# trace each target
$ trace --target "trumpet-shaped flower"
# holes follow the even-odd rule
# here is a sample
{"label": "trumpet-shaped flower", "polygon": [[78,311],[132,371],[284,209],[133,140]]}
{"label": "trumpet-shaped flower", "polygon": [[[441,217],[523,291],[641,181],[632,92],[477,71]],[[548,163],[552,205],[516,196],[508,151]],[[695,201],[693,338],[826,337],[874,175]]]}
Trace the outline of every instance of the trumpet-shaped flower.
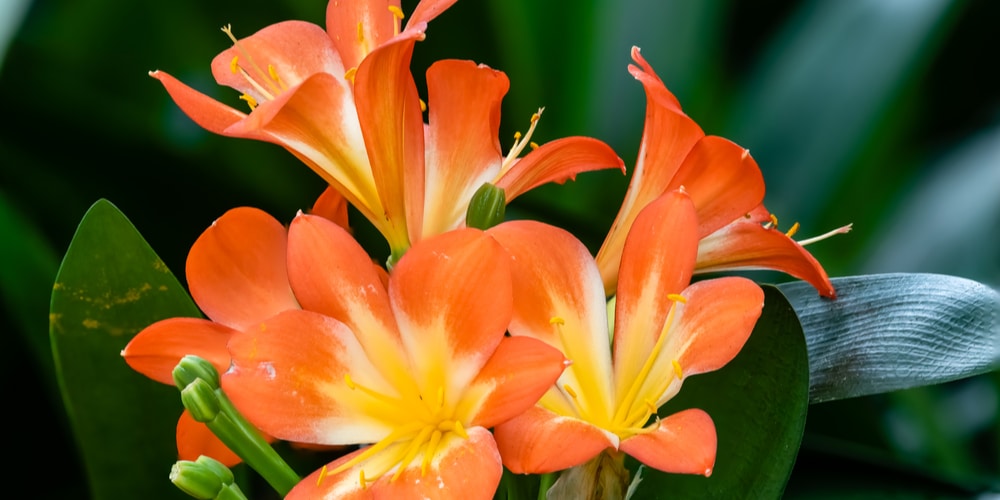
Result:
{"label": "trumpet-shaped flower", "polygon": [[623,250],[615,305],[613,341],[609,342],[607,308],[600,272],[585,246],[563,231],[546,231],[547,238],[531,238],[520,232],[534,230],[527,224],[497,226],[492,233],[513,257],[514,311],[510,331],[514,338],[533,337],[561,350],[572,363],[533,409],[495,428],[495,436],[505,465],[514,473],[547,473],[581,465],[608,450],[627,453],[648,466],[667,472],[710,474],[716,454],[716,432],[711,418],[701,409],[688,409],[661,419],[657,415],[658,408],[675,395],[687,377],[718,369],[730,361],[744,345],[763,307],[763,293],[756,283],[733,276],[689,284],[696,261],[699,223],[695,206],[684,191],[670,191],[652,202],[636,217]]}
{"label": "trumpet-shaped flower", "polygon": [[[197,304],[210,320],[195,318],[170,318],[154,323],[137,334],[121,353],[131,368],[157,381],[173,385],[172,370],[185,355],[194,354],[209,361],[222,373],[230,367],[230,357],[226,345],[233,333],[285,310],[300,308],[289,284],[286,268],[286,229],[263,211],[246,207],[229,210],[198,238],[190,250],[186,264],[186,275],[191,294]],[[208,455],[228,465],[238,463],[240,459],[227,448],[203,424],[196,422],[185,409],[178,423],[177,434],[178,453],[181,460],[194,460],[201,455]]]}
{"label": "trumpet-shaped flower", "polygon": [[251,422],[276,438],[323,445],[370,444],[325,466],[295,487],[287,498],[340,498],[353,496],[491,498],[501,475],[500,457],[489,429],[529,409],[562,372],[566,360],[559,351],[533,338],[504,336],[512,313],[510,258],[489,234],[475,229],[460,229],[418,243],[397,263],[385,287],[363,249],[342,229],[321,217],[299,215],[289,227],[288,269],[291,285],[303,309],[284,312],[232,335],[229,344],[233,367],[221,377],[224,390]]}
{"label": "trumpet-shaped flower", "polygon": [[423,38],[427,23],[456,0],[422,0],[402,31],[399,1],[330,1],[327,12],[327,30],[305,22],[285,22],[267,27],[247,38],[238,40],[225,28],[236,44],[213,59],[212,68],[216,81],[239,91],[252,111],[243,113],[194,90],[162,71],[153,72],[183,111],[204,129],[227,136],[262,140],[281,145],[313,169],[350,202],[386,237],[395,258],[421,238],[461,226],[471,196],[484,181],[503,186],[509,200],[541,183],[567,180],[580,171],[623,166],[621,160],[604,143],[588,138],[567,138],[546,144],[519,160],[518,155],[530,142],[527,136],[517,140],[509,155],[503,157],[497,140],[500,101],[509,84],[502,73],[466,62],[442,61],[428,71],[429,124],[424,125],[421,100],[409,69],[414,43]]}
{"label": "trumpet-shaped flower", "polygon": [[[637,47],[633,47],[631,55],[636,65],[629,65],[629,72],[644,85],[647,99],[645,126],[638,156],[626,197],[611,230],[596,257],[607,294],[613,293],[618,279],[618,270],[626,237],[640,211],[663,193],[682,187],[689,193],[698,213],[698,235],[701,240],[695,272],[759,268],[779,270],[809,282],[824,296],[834,297],[835,291],[822,267],[802,245],[791,238],[796,226],[786,234],[777,230],[777,219],[762,206],[765,188],[761,171],[747,150],[721,137],[707,136],[695,122],[681,111],[680,104],[641,55]],[[829,233],[847,232],[850,225]]]}

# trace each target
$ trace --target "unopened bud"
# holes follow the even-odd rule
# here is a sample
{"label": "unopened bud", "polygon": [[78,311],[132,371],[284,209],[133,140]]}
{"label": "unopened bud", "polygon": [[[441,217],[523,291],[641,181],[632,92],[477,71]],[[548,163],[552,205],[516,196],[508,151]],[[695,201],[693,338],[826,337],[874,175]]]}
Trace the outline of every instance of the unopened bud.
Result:
{"label": "unopened bud", "polygon": [[169,478],[172,483],[187,494],[197,499],[204,500],[237,500],[246,498],[235,483],[232,472],[223,464],[207,456],[201,456],[195,461],[179,461],[172,467]]}
{"label": "unopened bud", "polygon": [[181,391],[181,398],[182,402],[196,421],[204,423],[213,421],[220,412],[220,406],[217,393],[209,384],[202,379],[196,379]]}
{"label": "unopened bud", "polygon": [[202,379],[214,389],[219,388],[220,384],[219,376],[218,372],[212,364],[206,360],[197,356],[192,355],[188,355],[183,357],[174,369],[172,373],[175,384],[180,390],[183,390],[196,379]]}
{"label": "unopened bud", "polygon": [[504,221],[506,198],[504,190],[490,183],[484,183],[474,194],[469,204],[466,217],[466,226],[486,230]]}

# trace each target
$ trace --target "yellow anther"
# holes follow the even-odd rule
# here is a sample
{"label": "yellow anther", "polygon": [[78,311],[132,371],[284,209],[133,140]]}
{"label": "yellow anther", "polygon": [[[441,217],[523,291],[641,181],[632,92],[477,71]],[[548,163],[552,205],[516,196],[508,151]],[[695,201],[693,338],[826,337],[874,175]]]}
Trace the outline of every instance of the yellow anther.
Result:
{"label": "yellow anther", "polygon": [[357,40],[359,43],[364,42],[364,27],[362,22],[358,22],[357,26],[356,31]]}
{"label": "yellow anther", "polygon": [[533,123],[537,122],[540,118],[540,113],[538,112],[534,113],[533,113],[530,119],[531,123]]}
{"label": "yellow anther", "polygon": [[316,486],[320,486],[322,482],[325,478],[327,474],[327,467],[325,464],[321,469],[320,473],[317,479]]}
{"label": "yellow anther", "polygon": [[[251,110],[254,110],[258,104],[256,100],[251,96],[247,94],[242,94],[239,99],[247,102]],[[264,325],[262,323],[261,327],[262,331],[264,329]]]}
{"label": "yellow anther", "polygon": [[773,214],[770,214],[770,221],[772,225],[772,227],[777,228],[779,224],[777,216]]}
{"label": "yellow anther", "polygon": [[792,226],[785,234],[790,238],[799,230],[800,226],[799,222],[795,222]]}
{"label": "yellow anther", "polygon": [[239,68],[238,63],[239,56],[235,54],[230,63],[230,68],[232,73],[234,74],[238,73]]}
{"label": "yellow anther", "polygon": [[357,389],[357,385],[354,382],[349,374],[345,374],[344,377],[346,383],[351,390],[353,390]]}
{"label": "yellow anther", "polygon": [[362,470],[359,470],[359,481],[362,488],[362,489],[366,489],[367,485],[367,482],[365,476],[364,469],[360,469]]}
{"label": "yellow anther", "polygon": [[549,322],[550,324],[559,325],[561,326],[565,324],[565,320],[561,317],[559,316],[555,316],[551,318]]}
{"label": "yellow anther", "polygon": [[535,141],[534,143],[533,141],[529,143],[529,147],[533,150],[535,150],[539,148],[539,146]]}
{"label": "yellow anther", "polygon": [[422,99],[419,99],[419,103],[421,111],[422,112],[426,112],[427,110],[427,106],[426,102]]}
{"label": "yellow anther", "polygon": [[567,384],[563,384],[563,388],[566,392],[568,394],[574,399],[577,399],[577,393]]}
{"label": "yellow anther", "polygon": [[452,431],[464,439],[468,439],[469,437],[461,421],[456,420],[454,430]]}
{"label": "yellow anther", "polygon": [[398,7],[393,5],[389,5],[388,9],[393,15],[396,19],[401,20],[405,17],[403,11]]}
{"label": "yellow anther", "polygon": [[344,78],[349,81],[353,84],[354,82],[355,76],[357,72],[357,68],[356,67],[348,69],[345,73]]}
{"label": "yellow anther", "polygon": [[687,300],[683,295],[677,294],[669,294],[668,293],[667,298],[673,301],[678,302],[685,304],[686,304]]}
{"label": "yellow anther", "polygon": [[644,403],[645,403],[651,415],[656,413],[657,412],[657,408],[654,402],[647,398],[648,399],[644,399]]}
{"label": "yellow anther", "polygon": [[438,410],[442,409],[444,407],[445,401],[444,389],[443,386],[439,387],[437,392]]}
{"label": "yellow anther", "polygon": [[519,141],[521,139],[522,135],[523,134],[519,131],[517,131],[516,133],[515,131],[514,137],[515,141]]}
{"label": "yellow anther", "polygon": [[276,68],[272,65],[268,65],[268,73],[274,82],[278,84],[279,87],[283,90],[286,88],[284,84],[277,73]]}
{"label": "yellow anther", "polygon": [[674,372],[678,379],[682,379],[683,375],[682,368],[678,360],[672,360],[672,364],[674,369]]}

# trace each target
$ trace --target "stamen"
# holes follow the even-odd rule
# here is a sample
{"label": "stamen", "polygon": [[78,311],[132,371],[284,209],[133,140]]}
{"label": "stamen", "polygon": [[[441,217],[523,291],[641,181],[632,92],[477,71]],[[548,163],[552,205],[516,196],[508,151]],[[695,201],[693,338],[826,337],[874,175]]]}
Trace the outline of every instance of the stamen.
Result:
{"label": "stamen", "polygon": [[524,149],[531,143],[530,139],[536,127],[544,108],[539,108],[537,112],[532,114],[528,131],[523,135],[519,132],[515,132],[514,137],[515,141],[506,157],[504,159],[500,170],[496,178],[498,179],[504,175],[513,165]]}
{"label": "stamen", "polygon": [[576,392],[567,384],[564,384],[563,387],[566,393],[570,395],[574,400],[578,397]]}
{"label": "stamen", "polygon": [[367,482],[365,477],[365,473],[363,469],[359,470],[359,481],[361,486],[363,490],[367,488]]}
{"label": "stamen", "polygon": [[350,81],[353,85],[355,78],[355,76],[357,72],[357,67],[354,67],[349,69],[345,72],[344,79]]}
{"label": "stamen", "polygon": [[268,72],[274,82],[276,82],[281,89],[282,90],[287,90],[287,86],[283,82],[278,75],[276,70],[273,65],[268,65]]}
{"label": "stamen", "polygon": [[529,142],[529,146],[533,151],[539,148],[539,146],[537,143],[532,141],[533,142]]}
{"label": "stamen", "polygon": [[425,449],[423,459],[421,463],[421,476],[426,475],[428,466],[434,455],[443,435],[440,430],[435,430],[431,435],[431,437]]}
{"label": "stamen", "polygon": [[243,100],[247,102],[252,112],[258,105],[257,101],[253,97],[248,94],[243,93],[238,99]]}
{"label": "stamen", "polygon": [[419,103],[421,111],[422,112],[426,112],[427,110],[427,106],[426,102],[422,99],[419,99]]}
{"label": "stamen", "polygon": [[785,233],[787,237],[791,238],[799,229],[801,225],[797,222],[795,222],[789,230]]}
{"label": "stamen", "polygon": [[239,65],[238,67],[238,62],[239,56],[235,54],[231,61],[230,65],[230,69],[233,74],[234,74],[238,73]]}
{"label": "stamen", "polygon": [[395,481],[400,477],[406,466],[408,464],[415,458],[423,444],[436,429],[425,425],[420,431],[420,432],[410,443],[407,447],[404,454],[403,459],[399,461],[399,466],[396,471],[390,479],[390,481]]}
{"label": "stamen", "polygon": [[558,325],[561,326],[565,324],[565,320],[561,317],[557,316],[555,316],[550,319],[550,324]]}
{"label": "stamen", "polygon": [[685,304],[687,303],[687,299],[683,295],[677,294],[669,294],[668,293],[667,298],[675,302],[679,302]]}
{"label": "stamen", "polygon": [[325,478],[327,474],[327,467],[325,464],[321,469],[320,473],[317,479],[316,486],[320,486],[322,482]]}
{"label": "stamen", "polygon": [[396,406],[400,404],[399,398],[394,398],[359,384],[355,382],[349,374],[345,374],[344,379],[347,386],[352,390],[359,390],[369,396],[378,401],[392,406]]}
{"label": "stamen", "polygon": [[452,431],[464,439],[470,439],[461,421],[455,420],[455,425]]}
{"label": "stamen", "polygon": [[[258,77],[266,83],[275,94],[279,93],[282,90],[273,81],[268,78],[269,74],[261,70],[261,69],[235,36],[232,32],[231,25],[227,25],[221,29],[231,40],[241,55],[249,62],[251,67],[256,73]],[[250,85],[252,86],[268,99],[274,99],[273,94],[262,87],[260,83],[253,78],[240,66],[236,63],[236,67],[240,69]],[[231,69],[235,63],[231,62]]]}
{"label": "stamen", "polygon": [[389,5],[388,9],[392,14],[394,18],[394,36],[399,34],[401,29],[401,22],[404,17],[403,11],[398,7],[394,5]]}
{"label": "stamen", "polygon": [[619,404],[612,421],[622,425],[628,425],[632,420],[628,418],[640,390],[649,376],[662,349],[666,338],[673,321],[677,308],[675,303],[670,310],[659,335],[642,368],[633,381],[626,395]]}
{"label": "stamen", "polygon": [[682,379],[683,377],[683,373],[682,368],[678,360],[672,360],[672,364],[673,366],[674,372],[678,379]]}
{"label": "stamen", "polygon": [[844,234],[848,233],[852,229],[853,223],[833,230],[822,235],[804,240],[798,241],[799,244],[803,246],[817,242],[839,234]]}
{"label": "stamen", "polygon": [[357,41],[360,43],[364,43],[364,27],[362,22],[358,22],[356,30]]}

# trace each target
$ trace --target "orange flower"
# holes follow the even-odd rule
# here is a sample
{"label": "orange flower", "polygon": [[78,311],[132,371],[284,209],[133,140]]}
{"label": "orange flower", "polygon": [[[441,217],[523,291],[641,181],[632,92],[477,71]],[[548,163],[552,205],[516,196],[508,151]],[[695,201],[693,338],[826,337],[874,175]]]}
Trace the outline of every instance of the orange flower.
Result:
{"label": "orange flower", "polygon": [[263,431],[282,439],[323,445],[372,444],[336,460],[302,481],[286,498],[336,498],[370,495],[405,498],[418,497],[491,498],[503,471],[495,442],[488,429],[529,409],[563,371],[565,360],[560,352],[534,339],[505,337],[512,310],[511,279],[508,256],[489,234],[475,229],[460,229],[429,239],[411,248],[395,267],[385,287],[363,249],[342,229],[321,217],[299,215],[289,227],[288,268],[290,282],[304,310],[288,310],[231,336],[229,344],[233,367],[221,377],[223,388],[237,407]]}
{"label": "orange flower", "polygon": [[696,209],[689,196],[681,191],[670,191],[651,203],[636,217],[623,249],[613,320],[613,340],[609,350],[608,311],[600,272],[586,248],[568,233],[535,223],[503,224],[490,231],[513,257],[514,313],[509,329],[514,338],[533,337],[561,350],[572,363],[532,410],[496,427],[495,436],[505,465],[514,473],[548,473],[584,464],[606,450],[621,450],[653,468],[668,472],[710,474],[716,457],[716,434],[712,420],[703,410],[691,409],[649,422],[661,405],[674,396],[688,376],[718,369],[730,361],[744,345],[763,307],[763,292],[750,279],[728,277],[689,284],[696,261],[699,223]]}
{"label": "orange flower", "polygon": [[[191,353],[211,362],[221,374],[230,367],[230,357],[225,345],[234,333],[285,310],[299,308],[288,281],[285,259],[286,247],[286,230],[281,224],[260,210],[249,208],[237,208],[227,212],[199,237],[189,253],[186,266],[186,276],[192,297],[201,309],[211,320],[196,318],[170,318],[154,323],[137,334],[121,353],[131,368],[157,381],[173,386],[172,371],[182,357]],[[220,442],[204,424],[196,422],[185,409],[178,423],[177,434],[178,453],[181,460],[194,460],[201,455],[208,455],[228,465],[235,465],[241,460]]]}
{"label": "orange flower", "polygon": [[[777,231],[777,220],[762,205],[765,189],[760,169],[747,150],[721,137],[707,136],[695,122],[683,113],[679,103],[640,54],[636,46],[630,55],[639,66],[629,65],[629,72],[644,85],[647,98],[645,125],[640,150],[626,198],[597,258],[606,293],[613,294],[618,278],[618,269],[625,240],[639,212],[663,193],[683,187],[690,196],[697,210],[699,246],[696,272],[762,268],[778,270],[809,282],[824,296],[835,297],[835,291],[826,273],[813,256],[791,237],[795,228],[787,234]],[[845,226],[823,236],[847,231],[851,226]]]}
{"label": "orange flower", "polygon": [[423,124],[422,104],[409,67],[414,44],[423,38],[426,24],[456,0],[422,0],[401,32],[399,2],[367,1],[330,2],[327,12],[327,31],[308,23],[291,21],[270,26],[241,41],[215,58],[211,64],[217,81],[240,91],[252,110],[248,115],[203,95],[162,72],[153,72],[184,112],[202,127],[222,135],[267,141],[283,146],[319,174],[374,224],[388,241],[395,261],[410,245],[424,237],[462,226],[468,201],[483,182],[493,182],[506,190],[508,200],[544,182],[567,180],[580,171],[623,166],[621,160],[606,145],[590,138],[569,138],[547,144],[520,160],[516,157],[529,143],[527,136],[517,142],[508,157],[501,155],[498,138],[500,100],[509,86],[503,73],[467,62],[441,61],[428,71],[429,124]]}

